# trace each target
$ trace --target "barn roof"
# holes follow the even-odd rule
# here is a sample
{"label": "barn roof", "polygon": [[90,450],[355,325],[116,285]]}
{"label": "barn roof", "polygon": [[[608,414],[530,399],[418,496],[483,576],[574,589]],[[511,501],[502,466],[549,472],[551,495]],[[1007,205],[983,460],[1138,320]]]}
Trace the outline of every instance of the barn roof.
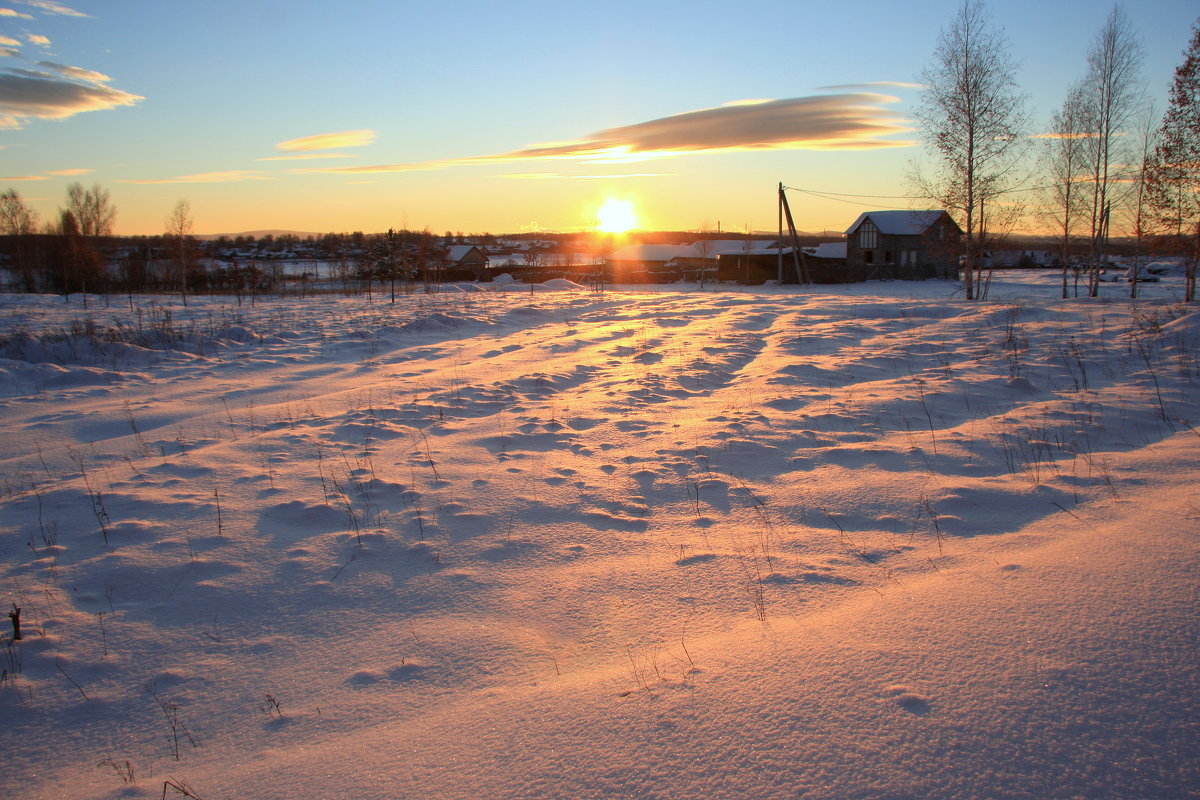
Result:
{"label": "barn roof", "polygon": [[939,210],[882,210],[862,213],[847,230],[846,234],[851,234],[869,217],[883,235],[921,235],[946,212]]}

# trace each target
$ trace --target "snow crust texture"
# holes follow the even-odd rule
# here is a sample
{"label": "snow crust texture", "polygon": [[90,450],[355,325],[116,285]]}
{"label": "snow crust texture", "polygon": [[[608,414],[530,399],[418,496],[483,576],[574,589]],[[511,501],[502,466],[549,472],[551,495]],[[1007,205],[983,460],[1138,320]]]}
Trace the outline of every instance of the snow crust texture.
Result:
{"label": "snow crust texture", "polygon": [[988,303],[964,303],[945,282],[870,284],[805,291],[589,291],[568,282],[400,297],[395,304],[360,296],[172,300],[0,296],[0,601],[21,618],[22,640],[0,640],[0,795],[25,798],[149,798],[189,791],[205,800],[245,798],[1029,798],[1200,798],[1200,626],[1197,622],[1200,318],[1164,280],[1148,299],[1055,300],[1054,279],[1011,275],[995,283]]}

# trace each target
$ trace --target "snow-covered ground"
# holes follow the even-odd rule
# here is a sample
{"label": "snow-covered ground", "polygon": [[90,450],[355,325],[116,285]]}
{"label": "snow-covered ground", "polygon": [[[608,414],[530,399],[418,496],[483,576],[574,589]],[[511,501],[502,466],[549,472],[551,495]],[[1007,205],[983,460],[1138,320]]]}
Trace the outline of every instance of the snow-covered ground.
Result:
{"label": "snow-covered ground", "polygon": [[200,799],[389,798],[1184,798],[1200,796],[1200,626],[1197,621],[1200,443],[1200,314],[1179,302],[1176,278],[1143,287],[1149,298],[1130,303],[1125,284],[1103,285],[1104,298],[1058,301],[1056,274],[1005,274],[986,303],[965,303],[946,282],[696,292],[683,287],[597,293],[563,284],[403,297],[396,305],[363,296],[264,299],[252,306],[221,298],[88,299],[0,295],[0,601],[19,607],[24,639],[0,641],[0,796],[18,798],[152,798],[189,791]]}

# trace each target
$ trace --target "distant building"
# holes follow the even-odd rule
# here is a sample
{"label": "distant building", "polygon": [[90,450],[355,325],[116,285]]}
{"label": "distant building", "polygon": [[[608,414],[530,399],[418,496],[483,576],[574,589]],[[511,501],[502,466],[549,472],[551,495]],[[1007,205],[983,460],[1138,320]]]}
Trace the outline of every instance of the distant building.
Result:
{"label": "distant building", "polygon": [[762,279],[756,274],[747,281],[741,271],[725,275],[723,264],[731,263],[728,259],[760,251],[767,246],[775,247],[775,241],[742,239],[732,240],[703,239],[689,244],[637,244],[619,248],[609,255],[608,260],[615,281],[619,283],[669,283],[678,281],[723,280],[735,280],[740,282],[761,283]]}
{"label": "distant building", "polygon": [[489,265],[489,257],[482,249],[474,245],[452,245],[445,248],[445,252],[443,276],[443,280],[468,281],[481,279],[486,272]]}
{"label": "distant building", "polygon": [[862,213],[846,232],[847,266],[850,271],[860,270],[865,279],[892,279],[957,278],[962,231],[948,213],[938,210],[885,210]]}

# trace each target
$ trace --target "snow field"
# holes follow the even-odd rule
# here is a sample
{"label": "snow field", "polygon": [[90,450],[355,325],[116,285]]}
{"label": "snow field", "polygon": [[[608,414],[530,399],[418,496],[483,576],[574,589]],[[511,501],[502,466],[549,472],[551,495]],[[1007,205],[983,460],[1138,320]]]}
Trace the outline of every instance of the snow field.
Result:
{"label": "snow field", "polygon": [[358,297],[269,298],[240,309],[225,299],[136,298],[128,305],[0,295],[0,415],[6,434],[0,499],[0,588],[21,611],[27,637],[0,645],[0,746],[21,797],[159,797],[169,777],[205,797],[640,797],[1190,797],[1200,791],[1195,759],[1198,630],[1195,621],[1198,320],[1163,281],[1145,301],[1054,299],[1054,280],[1019,276],[995,285],[991,303],[963,304],[948,283],[872,284],[798,292],[585,291],[572,286],[406,297],[395,305]]}

